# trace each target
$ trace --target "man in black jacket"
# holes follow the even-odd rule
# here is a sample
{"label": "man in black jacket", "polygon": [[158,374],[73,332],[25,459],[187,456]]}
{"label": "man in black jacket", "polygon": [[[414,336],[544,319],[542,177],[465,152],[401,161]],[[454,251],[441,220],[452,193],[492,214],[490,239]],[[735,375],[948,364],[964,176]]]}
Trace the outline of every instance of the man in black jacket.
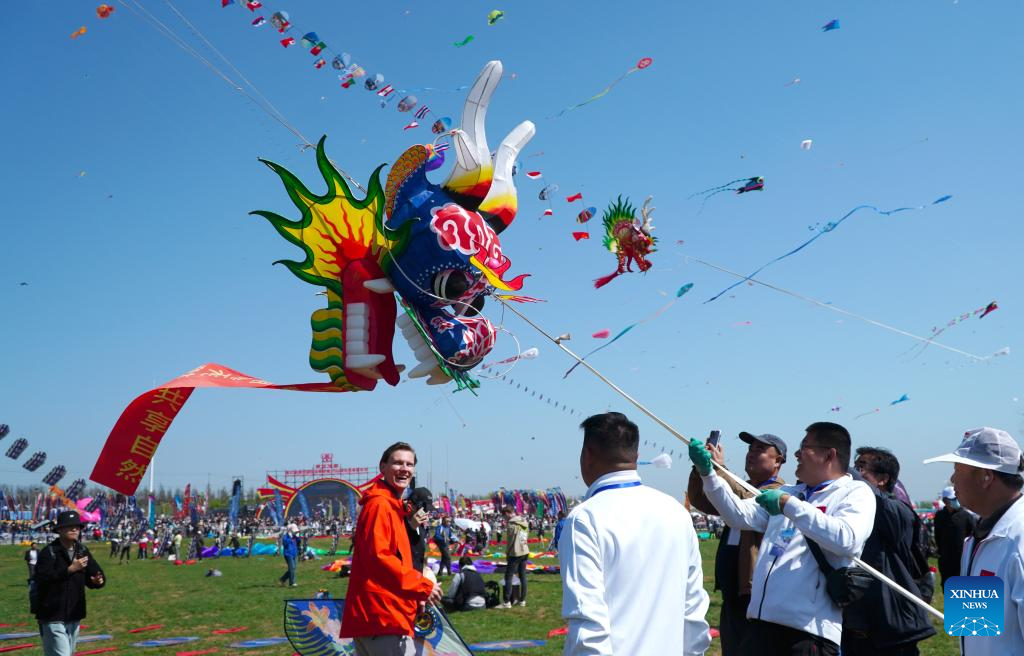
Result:
{"label": "man in black jacket", "polygon": [[965,539],[974,532],[977,522],[976,516],[961,507],[952,485],[942,490],[943,508],[936,512],[934,520],[934,533],[938,556],[938,568],[943,588],[948,577],[960,575],[961,559]]}
{"label": "man in black jacket", "polygon": [[[919,570],[925,565],[914,555],[915,512],[892,495],[900,470],[899,462],[891,452],[882,448],[862,447],[857,449],[854,468],[876,493],[876,509],[873,530],[864,547],[862,559],[914,594],[921,596],[916,580],[925,574]],[[935,634],[925,611],[897,594],[888,586],[875,579],[862,599],[846,607],[843,614],[842,652],[844,656],[918,656],[917,643]]]}
{"label": "man in black jacket", "polygon": [[80,541],[80,534],[84,526],[77,511],[64,511],[58,514],[56,527],[59,537],[40,551],[34,579],[38,587],[36,605],[33,610],[38,620],[42,639],[44,656],[73,656],[80,622],[86,615],[85,587],[96,589],[105,586],[105,577],[102,570],[92,557],[88,549]]}
{"label": "man in black jacket", "polygon": [[428,513],[433,510],[432,492],[427,488],[415,487],[404,502],[409,513],[405,519],[406,528],[411,547],[413,568],[418,572],[422,572],[426,561],[426,552],[428,544],[428,532],[426,528],[428,520]]}

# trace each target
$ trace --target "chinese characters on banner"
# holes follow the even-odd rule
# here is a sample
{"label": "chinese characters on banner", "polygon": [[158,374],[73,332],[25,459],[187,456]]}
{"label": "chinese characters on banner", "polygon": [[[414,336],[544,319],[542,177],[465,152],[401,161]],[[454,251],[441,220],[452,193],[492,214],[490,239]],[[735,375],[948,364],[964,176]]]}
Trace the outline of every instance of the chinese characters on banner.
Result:
{"label": "chinese characters on banner", "polygon": [[313,476],[321,477],[334,476],[342,476],[359,474],[368,475],[371,469],[364,467],[343,467],[339,465],[332,464],[330,465],[316,465],[312,468],[306,469],[284,470],[284,475],[292,477]]}
{"label": "chinese characters on banner", "polygon": [[134,494],[167,430],[196,387],[220,387],[274,389],[310,392],[344,392],[349,390],[329,383],[311,383],[292,385],[278,385],[246,375],[214,363],[208,363],[139,396],[125,409],[109,435],[90,476],[91,480],[127,495]]}

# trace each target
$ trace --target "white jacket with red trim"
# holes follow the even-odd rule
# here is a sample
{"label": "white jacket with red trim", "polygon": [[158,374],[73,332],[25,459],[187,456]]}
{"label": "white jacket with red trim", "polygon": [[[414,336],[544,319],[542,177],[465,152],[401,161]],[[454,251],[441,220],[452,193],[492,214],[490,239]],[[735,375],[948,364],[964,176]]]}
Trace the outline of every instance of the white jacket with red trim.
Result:
{"label": "white jacket with red trim", "polygon": [[780,515],[772,516],[752,499],[739,500],[721,477],[713,472],[703,479],[703,490],[729,527],[764,532],[753,574],[751,598],[746,617],[787,626],[840,644],[842,633],[842,610],[833,603],[826,590],[825,579],[804,538],[805,534],[817,542],[830,564],[837,568],[850,566],[853,558],[859,557],[873,528],[876,504],[873,493],[866,483],[854,480],[847,474],[811,496],[809,501],[800,501],[797,496],[805,489],[803,485],[782,486],[779,490],[791,495]]}
{"label": "white jacket with red trim", "polygon": [[1024,497],[1019,497],[994,526],[987,537],[975,546],[975,537],[969,537],[965,540],[961,563],[961,576],[999,576],[1004,585],[1003,599],[1004,617],[998,636],[961,637],[961,653],[966,656],[1024,655]]}

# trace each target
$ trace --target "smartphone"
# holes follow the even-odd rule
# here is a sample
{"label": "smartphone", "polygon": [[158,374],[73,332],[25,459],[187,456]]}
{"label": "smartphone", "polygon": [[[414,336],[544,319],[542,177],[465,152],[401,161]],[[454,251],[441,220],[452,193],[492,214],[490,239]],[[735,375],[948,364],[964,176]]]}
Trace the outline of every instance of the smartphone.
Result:
{"label": "smartphone", "polygon": [[718,430],[712,430],[707,441],[707,446],[718,446],[721,438],[721,432]]}

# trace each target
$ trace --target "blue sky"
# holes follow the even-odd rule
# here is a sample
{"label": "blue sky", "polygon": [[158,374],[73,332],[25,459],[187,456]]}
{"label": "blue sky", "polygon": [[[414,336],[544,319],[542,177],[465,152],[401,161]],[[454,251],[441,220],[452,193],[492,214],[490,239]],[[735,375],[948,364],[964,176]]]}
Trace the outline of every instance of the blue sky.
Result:
{"label": "blue sky", "polygon": [[[922,336],[951,318],[998,300],[998,312],[951,327],[940,341],[980,356],[1018,345],[1022,324],[1019,261],[1022,233],[1015,175],[1021,149],[1024,96],[1017,81],[1024,7],[1019,2],[694,2],[660,3],[570,2],[497,5],[460,1],[347,4],[293,0],[267,3],[261,13],[287,9],[299,35],[308,30],[402,88],[464,86],[492,58],[517,74],[496,92],[487,121],[491,146],[522,119],[538,125],[523,168],[543,171],[543,182],[519,178],[520,214],[501,239],[516,273],[531,272],[523,292],[549,301],[522,309],[552,333],[572,332],[571,348],[584,352],[600,343],[588,336],[603,327],[615,331],[652,313],[686,281],[696,286],[670,310],[593,358],[594,365],[688,436],[722,429],[730,462],[742,466],[737,431],[774,432],[795,447],[809,422],[832,419],[850,428],[856,445],[888,445],[902,461],[906,484],[917,499],[935,495],[951,472],[943,465],[922,466],[921,459],[953,449],[964,430],[986,425],[1022,432],[1019,354],[979,364],[934,347],[913,358],[914,341],[764,288],[742,286],[712,304],[700,303],[734,280],[684,258],[691,255],[746,273],[810,237],[809,226],[836,219],[861,202],[885,208],[923,205],[951,193],[950,202],[889,217],[861,213],[803,251],[765,271],[759,278]],[[315,290],[272,262],[298,253],[250,210],[294,211],[279,182],[256,158],[278,161],[315,189],[322,189],[311,151],[301,152],[296,137],[122,4],[103,22],[89,2],[61,4],[20,3],[7,9],[8,23],[25,36],[0,43],[12,99],[0,107],[5,133],[2,206],[5,256],[0,263],[0,420],[42,450],[76,477],[87,475],[116,417],[135,395],[209,360],[282,384],[321,380],[307,365],[310,314],[322,304]],[[307,466],[328,450],[349,466],[373,465],[386,444],[404,438],[420,449],[422,480],[471,492],[557,485],[578,494],[579,420],[500,382],[450,397],[466,427],[435,388],[412,381],[368,393],[324,396],[272,391],[198,390],[180,415],[157,454],[157,483],[228,485],[235,474],[256,485],[266,470]],[[307,50],[281,47],[270,25],[252,29],[248,9],[207,1],[178,4],[178,9],[309,139],[326,134],[328,155],[360,181],[429,133],[401,128],[411,117],[378,107],[371,92],[339,88],[332,69],[314,70]],[[646,457],[682,446],[582,369],[562,378],[571,361],[520,321],[491,306],[486,313],[542,355],[515,368],[512,378],[587,414],[617,408],[638,420]],[[621,193],[638,202],[653,194],[659,250],[649,273],[624,276],[598,291],[590,283],[615,267],[591,223],[591,241],[573,242],[575,209],[563,199],[577,190],[600,209]],[[712,197],[702,212],[690,194],[737,178],[765,175],[765,192]],[[547,117],[596,93],[645,55],[655,62],[591,105],[554,120]],[[139,2],[211,61],[214,53],[162,2]],[[436,114],[460,116],[462,93],[416,93]],[[659,489],[681,494],[689,466],[644,474]],[[548,182],[562,187],[555,216],[542,219],[537,191]],[[6,457],[0,464],[0,481],[22,485],[38,480]],[[486,13],[503,8],[506,19],[488,28]],[[505,338],[494,355],[511,356],[515,343]],[[396,360],[411,362],[406,345],[396,343]],[[842,29],[823,34],[820,27],[835,17]],[[463,49],[450,45],[469,34],[477,38]],[[81,24],[89,31],[76,41],[67,37]]]}

